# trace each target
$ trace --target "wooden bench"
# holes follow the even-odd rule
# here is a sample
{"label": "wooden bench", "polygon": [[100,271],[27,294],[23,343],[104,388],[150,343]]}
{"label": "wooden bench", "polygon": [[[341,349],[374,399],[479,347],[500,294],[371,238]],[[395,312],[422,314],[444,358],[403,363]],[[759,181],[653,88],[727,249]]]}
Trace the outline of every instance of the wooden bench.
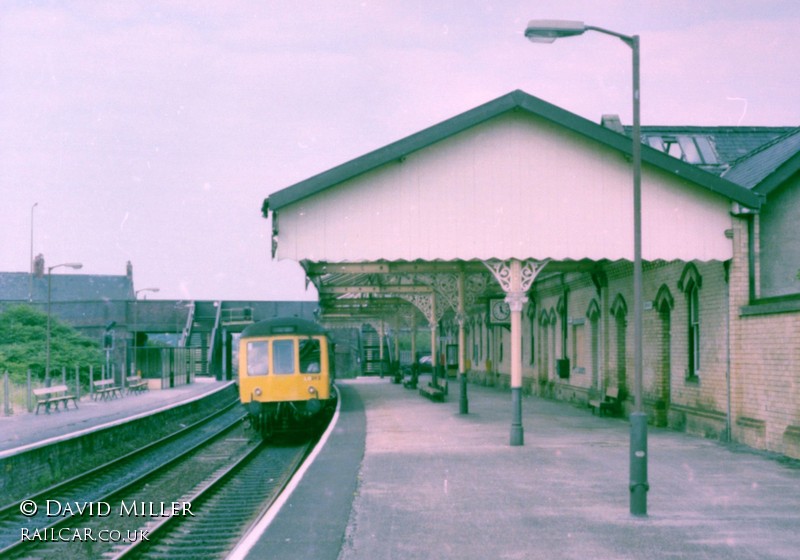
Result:
{"label": "wooden bench", "polygon": [[99,397],[102,400],[106,400],[122,396],[121,389],[115,385],[113,379],[101,380],[92,382],[93,388],[92,399],[96,401]]}
{"label": "wooden bench", "polygon": [[446,392],[445,388],[440,386],[434,386],[430,384],[423,386],[419,388],[420,395],[424,396],[435,402],[443,402]]}
{"label": "wooden bench", "polygon": [[147,380],[143,379],[139,375],[126,377],[126,383],[127,389],[129,394],[133,392],[139,393],[145,391],[149,389],[149,385]]}
{"label": "wooden bench", "polygon": [[403,380],[403,384],[404,388],[409,389],[416,389],[418,382],[418,364],[412,364],[409,369],[409,376]]}
{"label": "wooden bench", "polygon": [[596,410],[600,416],[603,416],[605,412],[609,412],[612,416],[618,416],[621,412],[621,401],[619,397],[619,389],[616,387],[609,387],[601,399],[598,393],[593,399],[590,395],[590,399],[588,405],[592,410],[592,414],[594,414]]}
{"label": "wooden bench", "polygon": [[55,405],[57,411],[59,406],[62,402],[65,409],[68,409],[68,403],[71,399],[77,410],[77,400],[75,396],[68,393],[68,387],[65,385],[58,385],[56,386],[46,387],[32,390],[37,401],[36,414],[38,414],[41,407],[45,405],[45,411],[49,414],[51,405]]}

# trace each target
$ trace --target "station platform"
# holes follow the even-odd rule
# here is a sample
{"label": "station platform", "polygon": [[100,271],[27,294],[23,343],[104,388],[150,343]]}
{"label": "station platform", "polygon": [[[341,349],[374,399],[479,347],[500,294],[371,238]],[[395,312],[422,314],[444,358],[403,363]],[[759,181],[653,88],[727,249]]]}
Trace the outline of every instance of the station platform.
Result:
{"label": "station platform", "polygon": [[212,378],[198,377],[194,383],[163,390],[151,390],[107,400],[93,400],[87,395],[80,400],[76,409],[71,402],[67,410],[61,409],[46,414],[43,410],[38,414],[30,413],[25,410],[17,411],[10,415],[0,415],[0,457],[13,454],[22,450],[45,442],[73,436],[81,432],[117,422],[124,421],[140,415],[150,414],[163,408],[167,408],[217,390],[231,382],[221,382]]}
{"label": "station platform", "polygon": [[385,379],[367,378],[339,381],[343,408],[326,444],[282,508],[248,551],[232,557],[347,560],[412,559],[718,559],[733,560],[796,559],[800,544],[800,463],[664,429],[650,428],[648,516],[636,518],[629,513],[629,425],[627,420],[593,416],[587,408],[533,397],[523,398],[524,446],[510,446],[511,398],[508,391],[469,385],[469,415],[459,415],[457,388],[452,382],[448,402],[434,403]]}

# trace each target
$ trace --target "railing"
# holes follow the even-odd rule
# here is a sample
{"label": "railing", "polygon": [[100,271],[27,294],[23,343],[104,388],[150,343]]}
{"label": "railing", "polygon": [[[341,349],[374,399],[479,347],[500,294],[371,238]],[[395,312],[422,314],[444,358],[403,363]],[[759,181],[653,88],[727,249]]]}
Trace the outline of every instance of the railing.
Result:
{"label": "railing", "polygon": [[189,339],[194,321],[195,310],[196,306],[195,302],[191,302],[188,307],[187,318],[185,325],[183,329],[179,343],[179,347],[185,347]]}
{"label": "railing", "polygon": [[195,370],[197,366],[197,347],[183,347],[179,348],[167,347],[143,347],[137,349],[137,368],[143,379],[154,379],[159,381],[162,389],[193,383],[195,376]]}
{"label": "railing", "polygon": [[[33,396],[33,390],[47,386],[43,380],[33,379],[32,372],[28,369],[25,381],[13,380],[8,371],[3,372],[0,384],[0,401],[2,405],[3,414],[7,416],[23,412],[33,412],[35,405],[35,400]],[[82,394],[92,394],[93,381],[112,378],[114,374],[113,367],[108,373],[105,367],[95,369],[93,366],[83,367],[77,366],[73,368],[61,367],[61,379],[51,378],[51,384],[66,385],[79,400]]]}
{"label": "railing", "polygon": [[209,340],[209,345],[207,355],[208,373],[212,375],[218,375],[221,371],[221,336],[219,327],[221,323],[222,309],[222,301],[215,302],[216,308],[216,313],[214,323]]}
{"label": "railing", "polygon": [[238,308],[227,308],[222,311],[221,321],[226,324],[231,323],[244,323],[253,322],[253,309],[250,307],[242,307]]}

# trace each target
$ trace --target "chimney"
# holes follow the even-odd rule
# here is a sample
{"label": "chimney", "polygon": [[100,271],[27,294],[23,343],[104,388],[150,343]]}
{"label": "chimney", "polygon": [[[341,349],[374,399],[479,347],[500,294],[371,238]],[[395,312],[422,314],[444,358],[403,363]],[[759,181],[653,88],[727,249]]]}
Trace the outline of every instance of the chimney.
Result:
{"label": "chimney", "polygon": [[34,269],[34,275],[39,278],[43,277],[44,275],[45,262],[42,254],[38,254],[35,258],[33,263]]}
{"label": "chimney", "polygon": [[601,116],[601,125],[604,127],[621,134],[625,134],[624,129],[619,116],[615,114],[606,114]]}
{"label": "chimney", "polygon": [[131,261],[127,261],[126,268],[126,274],[128,278],[132,280],[133,273],[133,269]]}

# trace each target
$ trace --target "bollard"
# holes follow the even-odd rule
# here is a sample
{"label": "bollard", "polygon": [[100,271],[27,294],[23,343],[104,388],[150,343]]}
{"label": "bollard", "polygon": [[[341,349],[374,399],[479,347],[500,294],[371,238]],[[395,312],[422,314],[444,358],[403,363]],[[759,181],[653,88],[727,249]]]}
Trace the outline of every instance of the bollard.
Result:
{"label": "bollard", "polygon": [[468,414],[469,412],[467,389],[467,377],[465,372],[459,372],[459,381],[460,385],[459,388],[460,392],[459,407],[459,414]]}
{"label": "bollard", "polygon": [[630,435],[630,513],[635,516],[647,516],[647,494],[649,490],[647,466],[647,415],[642,412],[635,412],[630,415],[631,430]]}
{"label": "bollard", "polygon": [[27,380],[26,403],[28,413],[33,412],[32,386],[32,374],[30,368],[27,371]]}
{"label": "bollard", "polygon": [[6,370],[3,377],[4,393],[4,411],[6,416],[11,415],[11,410],[9,388],[9,374]]}
{"label": "bollard", "polygon": [[520,446],[524,445],[524,435],[522,423],[522,402],[521,387],[514,387],[511,389],[512,399],[512,421],[510,437],[510,446]]}

